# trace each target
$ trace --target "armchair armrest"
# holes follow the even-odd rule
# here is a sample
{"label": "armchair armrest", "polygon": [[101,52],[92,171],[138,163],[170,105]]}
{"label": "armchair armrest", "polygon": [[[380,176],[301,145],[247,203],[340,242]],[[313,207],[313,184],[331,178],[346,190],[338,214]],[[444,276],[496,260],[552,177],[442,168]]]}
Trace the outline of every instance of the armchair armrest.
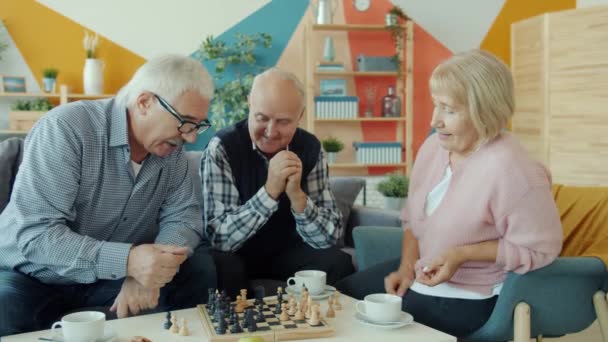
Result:
{"label": "armchair armrest", "polygon": [[355,258],[358,269],[360,271],[382,262],[391,260],[400,257],[403,231],[401,227],[358,226],[353,231],[353,235],[355,250]]}
{"label": "armchair armrest", "polygon": [[606,281],[608,274],[605,266],[601,260],[593,257],[560,257],[551,264],[543,268],[522,275],[510,272],[507,276],[493,312],[488,321],[477,331],[467,338],[473,341],[504,341],[513,339],[513,313],[516,305],[521,302],[525,302],[531,307],[531,336],[543,335],[547,337],[558,336],[583,330],[589,326],[596,318],[592,298],[595,292],[606,287]]}
{"label": "armchair armrest", "polygon": [[401,223],[399,216],[400,215],[399,211],[368,207],[358,205],[354,205],[351,210],[345,233],[345,244],[348,246],[354,246],[353,236],[352,236],[354,228],[360,226],[377,226],[400,227]]}

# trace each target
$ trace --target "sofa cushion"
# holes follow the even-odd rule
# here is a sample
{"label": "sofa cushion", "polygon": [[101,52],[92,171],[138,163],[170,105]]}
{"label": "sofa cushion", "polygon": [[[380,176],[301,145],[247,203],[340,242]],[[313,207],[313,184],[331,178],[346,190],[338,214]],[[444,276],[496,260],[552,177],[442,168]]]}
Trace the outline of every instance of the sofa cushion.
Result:
{"label": "sofa cushion", "polygon": [[[334,196],[338,208],[342,214],[342,222],[345,232],[348,223],[352,207],[357,197],[361,190],[365,185],[365,181],[363,178],[353,177],[330,177],[329,183],[330,189]],[[344,233],[337,245],[340,247],[344,246]]]}

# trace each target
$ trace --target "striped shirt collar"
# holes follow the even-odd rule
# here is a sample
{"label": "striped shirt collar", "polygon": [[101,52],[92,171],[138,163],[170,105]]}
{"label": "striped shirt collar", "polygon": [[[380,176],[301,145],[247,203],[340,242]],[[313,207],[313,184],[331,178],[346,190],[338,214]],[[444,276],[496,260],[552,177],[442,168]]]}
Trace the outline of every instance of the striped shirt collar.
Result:
{"label": "striped shirt collar", "polygon": [[127,118],[128,112],[126,108],[118,105],[114,98],[110,99],[108,105],[111,106],[111,114],[109,128],[109,147],[128,146],[128,141]]}

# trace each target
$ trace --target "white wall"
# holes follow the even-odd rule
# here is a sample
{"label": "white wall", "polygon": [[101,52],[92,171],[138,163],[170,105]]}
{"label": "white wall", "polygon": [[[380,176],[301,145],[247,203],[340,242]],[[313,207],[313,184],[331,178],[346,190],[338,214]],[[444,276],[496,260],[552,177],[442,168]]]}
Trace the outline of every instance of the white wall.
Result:
{"label": "white wall", "polygon": [[460,52],[479,47],[504,4],[506,0],[391,0],[392,3],[399,6],[421,27],[454,53]]}
{"label": "white wall", "polygon": [[200,42],[201,38],[211,34],[216,36],[222,33],[269,2],[270,0],[187,0],[163,1],[137,0],[37,0],[38,2],[113,41],[146,59],[165,53],[191,54],[197,46],[192,42]]}
{"label": "white wall", "polygon": [[[0,62],[0,75],[18,76],[22,76],[26,77],[26,84],[27,92],[33,92],[37,93],[41,91],[39,86],[32,73],[28,65],[26,64],[22,55],[16,46],[5,27],[0,22],[0,40],[6,42],[10,45],[7,50],[3,52]],[[8,113],[11,103],[15,102],[16,98],[0,98],[0,129],[8,129]]]}
{"label": "white wall", "polygon": [[581,8],[594,6],[599,5],[608,5],[608,0],[577,0],[577,8]]}

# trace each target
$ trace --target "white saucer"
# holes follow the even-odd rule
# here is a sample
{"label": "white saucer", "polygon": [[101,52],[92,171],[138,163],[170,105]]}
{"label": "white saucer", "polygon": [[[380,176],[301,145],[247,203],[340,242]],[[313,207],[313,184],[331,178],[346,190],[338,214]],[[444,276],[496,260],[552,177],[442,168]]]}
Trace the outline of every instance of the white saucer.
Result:
{"label": "white saucer", "polygon": [[[106,327],[104,331],[104,334],[102,338],[97,340],[96,342],[112,342],[116,340],[117,336],[116,332],[107,327]],[[53,335],[53,339],[59,341],[64,341],[63,336],[61,332],[57,333],[59,334]]]}
{"label": "white saucer", "polygon": [[406,325],[414,323],[414,319],[412,315],[405,312],[401,312],[401,317],[394,322],[386,323],[377,322],[365,316],[362,313],[358,312],[355,315],[355,317],[361,324],[377,328],[384,329],[394,329],[402,327]]}
{"label": "white saucer", "polygon": [[[336,292],[336,288],[332,286],[328,285],[326,285],[323,293],[315,295],[311,294],[310,295],[311,298],[317,300],[327,298]],[[284,290],[289,294],[293,294],[296,296],[300,296],[300,289],[295,286],[289,286]]]}

